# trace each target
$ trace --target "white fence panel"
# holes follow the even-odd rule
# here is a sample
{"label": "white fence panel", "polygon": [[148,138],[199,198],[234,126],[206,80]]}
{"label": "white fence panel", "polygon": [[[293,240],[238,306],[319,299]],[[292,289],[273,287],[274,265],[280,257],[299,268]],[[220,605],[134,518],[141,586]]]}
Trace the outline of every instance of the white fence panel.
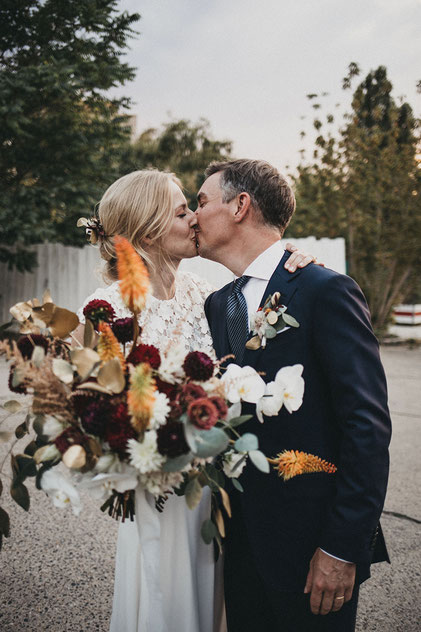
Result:
{"label": "white fence panel", "polygon": [[[57,305],[76,311],[85,298],[97,288],[105,285],[101,275],[101,262],[98,249],[90,246],[81,249],[57,244],[43,244],[36,247],[39,265],[33,273],[20,273],[15,270],[8,270],[7,264],[0,264],[1,287],[0,292],[0,324],[7,322],[10,318],[9,308],[16,303],[36,297],[41,299],[44,291],[50,289],[52,298]],[[331,239],[324,238],[319,240],[313,237],[302,239],[290,239],[290,241],[302,249],[313,254],[328,267],[345,274],[345,243],[343,238]],[[233,274],[220,264],[196,257],[182,262],[182,269],[191,271],[206,279],[218,289],[233,279]]]}

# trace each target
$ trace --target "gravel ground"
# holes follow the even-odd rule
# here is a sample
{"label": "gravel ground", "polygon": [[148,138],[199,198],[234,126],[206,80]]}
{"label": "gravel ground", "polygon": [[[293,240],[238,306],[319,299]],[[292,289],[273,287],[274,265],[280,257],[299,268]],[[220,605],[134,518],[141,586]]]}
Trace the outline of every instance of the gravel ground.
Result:
{"label": "gravel ground", "polygon": [[[7,491],[3,492],[2,505],[10,512],[12,529],[11,537],[5,541],[0,557],[0,628],[1,632],[24,631],[81,632],[107,631],[111,612],[114,560],[117,523],[104,514],[86,496],[84,511],[78,519],[69,512],[54,509],[43,493],[35,490],[30,481],[31,509],[26,513],[10,501]],[[420,544],[421,522],[421,498],[419,492],[421,481],[420,437],[421,409],[419,394],[421,383],[421,349],[410,350],[400,347],[381,349],[388,379],[394,432],[391,449],[391,476],[382,522],[393,565],[379,564],[373,566],[372,578],[362,586],[356,631],[383,632],[414,632],[421,629],[421,548]],[[7,371],[5,364],[0,362],[0,402],[10,398],[5,387]],[[6,452],[5,445],[0,445],[0,464]]]}

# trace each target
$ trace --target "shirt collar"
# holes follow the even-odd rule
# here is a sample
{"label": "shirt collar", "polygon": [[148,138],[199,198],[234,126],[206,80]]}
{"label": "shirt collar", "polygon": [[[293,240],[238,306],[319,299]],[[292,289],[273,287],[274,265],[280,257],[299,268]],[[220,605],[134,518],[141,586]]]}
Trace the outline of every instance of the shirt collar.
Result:
{"label": "shirt collar", "polygon": [[269,281],[275,271],[284,252],[284,249],[280,240],[274,243],[260,254],[246,269],[243,273],[243,276],[247,276],[264,280]]}

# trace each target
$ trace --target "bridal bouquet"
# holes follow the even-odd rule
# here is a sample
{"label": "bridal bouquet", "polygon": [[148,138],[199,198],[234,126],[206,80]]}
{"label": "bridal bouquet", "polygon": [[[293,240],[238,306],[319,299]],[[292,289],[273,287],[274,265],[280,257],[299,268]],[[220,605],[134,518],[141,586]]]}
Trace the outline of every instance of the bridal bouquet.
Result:
{"label": "bridal bouquet", "polygon": [[[276,414],[284,405],[290,413],[301,406],[304,390],[301,364],[281,369],[273,382],[267,384],[254,369],[230,364],[221,377],[219,364],[200,350],[185,354],[183,347],[171,341],[161,350],[141,342],[138,315],[144,307],[148,291],[148,273],[142,261],[129,243],[121,237],[115,240],[121,296],[134,317],[116,320],[112,306],[107,301],[93,300],[84,309],[86,320],[83,345],[71,337],[79,322],[76,314],[55,305],[47,292],[41,303],[34,299],[11,307],[11,314],[19,321],[22,335],[16,343],[0,342],[0,350],[10,362],[9,389],[30,396],[28,405],[16,400],[7,401],[3,406],[9,416],[25,412],[27,417],[15,428],[16,441],[30,434],[30,440],[21,454],[11,455],[12,482],[10,488],[11,496],[23,509],[28,510],[30,501],[25,479],[35,477],[37,487],[45,491],[57,507],[71,506],[76,515],[82,511],[79,490],[86,490],[101,501],[101,509],[122,520],[135,514],[134,490],[139,485],[155,496],[157,509],[161,510],[169,493],[183,494],[190,509],[199,503],[204,485],[213,491],[212,517],[203,524],[202,535],[206,542],[224,537],[224,521],[220,506],[230,516],[229,498],[224,489],[225,476],[231,477],[235,488],[243,489],[237,479],[248,458],[260,471],[269,472],[271,463],[285,479],[306,472],[335,470],[334,466],[314,456],[295,451],[288,451],[268,459],[259,449],[257,436],[251,433],[239,434],[237,428],[251,417],[241,414],[241,401],[256,404],[259,419]],[[0,506],[0,539],[9,532],[8,514]],[[0,440],[10,441],[10,433],[2,432]]]}

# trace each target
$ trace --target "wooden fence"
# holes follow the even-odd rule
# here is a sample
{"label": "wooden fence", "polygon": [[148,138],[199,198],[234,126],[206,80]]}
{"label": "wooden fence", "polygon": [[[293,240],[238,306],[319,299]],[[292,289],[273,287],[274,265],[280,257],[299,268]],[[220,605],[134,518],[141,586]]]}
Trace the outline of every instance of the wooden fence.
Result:
{"label": "wooden fence", "polygon": [[[16,303],[36,297],[41,300],[44,291],[48,288],[55,303],[60,306],[75,310],[81,305],[86,296],[90,295],[96,288],[105,285],[101,275],[101,262],[98,249],[88,245],[82,249],[55,244],[40,244],[36,248],[39,266],[31,273],[21,273],[14,270],[9,270],[6,264],[0,264],[0,325],[10,320],[9,308]],[[327,266],[341,273],[345,273],[345,243],[342,238],[332,239],[317,239],[311,237],[304,239],[289,239],[295,244],[304,250],[313,254]],[[182,262],[182,269],[191,271],[207,279],[217,288],[234,279],[232,273],[219,264],[196,257]]]}

